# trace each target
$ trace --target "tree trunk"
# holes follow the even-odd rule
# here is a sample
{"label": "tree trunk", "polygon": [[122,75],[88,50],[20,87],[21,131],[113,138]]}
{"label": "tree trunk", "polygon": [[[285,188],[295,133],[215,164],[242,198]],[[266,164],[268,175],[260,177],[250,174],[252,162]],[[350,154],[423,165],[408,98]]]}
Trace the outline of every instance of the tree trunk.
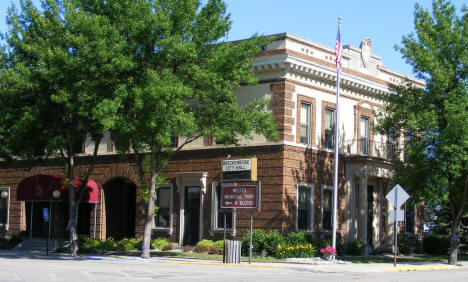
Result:
{"label": "tree trunk", "polygon": [[74,158],[69,149],[68,155],[68,165],[69,185],[68,189],[69,199],[69,221],[68,225],[70,242],[70,254],[73,256],[77,256],[78,250],[78,245],[76,225],[77,211],[78,206],[75,202],[74,179]]}
{"label": "tree trunk", "polygon": [[[141,258],[150,258],[150,247],[152,231],[155,205],[156,195],[156,181],[158,174],[156,168],[156,162],[155,153],[151,151],[151,176],[149,186],[149,197],[145,203],[145,219],[143,235],[142,242],[142,249]],[[142,162],[143,160],[137,150],[134,150],[137,168],[140,180],[141,189],[148,189],[148,186],[146,186],[146,181],[143,168]]]}
{"label": "tree trunk", "polygon": [[451,233],[450,242],[449,256],[448,263],[454,265],[458,264],[457,263],[457,258],[459,242],[459,238],[460,222],[461,222],[459,217],[457,217],[452,223]]}
{"label": "tree trunk", "polygon": [[142,252],[141,257],[144,258],[150,258],[150,249],[152,229],[153,223],[155,204],[156,195],[155,182],[151,180],[150,192],[149,194],[150,196],[146,205],[145,214],[145,219],[143,236],[142,241]]}

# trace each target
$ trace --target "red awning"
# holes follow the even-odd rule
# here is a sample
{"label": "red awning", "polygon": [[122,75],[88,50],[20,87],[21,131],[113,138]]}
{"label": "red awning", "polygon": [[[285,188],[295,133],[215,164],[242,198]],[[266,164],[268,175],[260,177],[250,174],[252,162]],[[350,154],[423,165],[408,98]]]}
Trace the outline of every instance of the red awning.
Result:
{"label": "red awning", "polygon": [[[42,175],[35,175],[24,179],[18,184],[17,195],[17,201],[52,201],[56,200],[61,201],[68,201],[68,189],[63,184],[66,180],[64,176]],[[81,202],[94,203],[98,203],[98,186],[94,180],[88,180]],[[60,191],[60,196],[57,200],[53,196],[53,191]],[[76,187],[81,184],[81,180],[75,177],[74,183]],[[79,187],[75,189],[75,197],[79,197]]]}

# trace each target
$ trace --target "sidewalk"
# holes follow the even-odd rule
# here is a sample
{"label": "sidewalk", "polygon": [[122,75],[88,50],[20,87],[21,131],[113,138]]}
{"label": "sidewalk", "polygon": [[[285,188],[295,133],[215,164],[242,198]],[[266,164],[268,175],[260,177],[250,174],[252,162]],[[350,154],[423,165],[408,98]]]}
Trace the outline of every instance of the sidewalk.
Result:
{"label": "sidewalk", "polygon": [[340,261],[334,262],[322,262],[312,261],[308,263],[304,262],[253,262],[251,265],[244,261],[239,264],[224,264],[220,261],[196,259],[184,258],[160,257],[153,257],[149,259],[143,259],[139,257],[131,256],[109,255],[82,254],[77,257],[73,257],[68,254],[49,253],[47,256],[45,252],[33,251],[0,250],[0,257],[7,258],[23,258],[49,260],[109,260],[124,261],[139,263],[159,263],[210,265],[218,265],[221,267],[249,267],[272,268],[284,268],[321,273],[375,273],[393,271],[426,271],[449,270],[468,270],[468,261],[459,261],[457,266],[449,265],[446,263],[436,263],[432,262],[424,263],[397,263],[395,268],[392,263],[371,263],[367,264],[361,263],[353,263]]}

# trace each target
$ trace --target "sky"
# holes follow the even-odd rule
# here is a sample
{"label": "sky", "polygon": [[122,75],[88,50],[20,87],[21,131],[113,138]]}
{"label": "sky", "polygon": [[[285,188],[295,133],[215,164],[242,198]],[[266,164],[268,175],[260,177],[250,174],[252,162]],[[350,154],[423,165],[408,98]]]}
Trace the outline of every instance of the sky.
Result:
{"label": "sky", "polygon": [[[255,34],[268,35],[287,32],[329,47],[334,49],[336,37],[338,16],[342,16],[342,44],[358,47],[364,38],[370,38],[372,42],[372,53],[381,56],[383,64],[388,68],[412,76],[412,67],[406,64],[400,53],[393,48],[397,44],[401,44],[402,35],[407,35],[414,31],[413,16],[415,3],[419,3],[424,8],[431,9],[431,0],[294,0],[225,0],[232,18],[232,27],[229,33],[229,40],[245,39]],[[8,7],[13,3],[18,7],[21,0],[0,0],[0,32],[4,33],[8,29],[5,22]],[[468,4],[467,0],[451,0],[459,13],[463,4]],[[38,0],[34,0],[35,4],[41,2]]]}

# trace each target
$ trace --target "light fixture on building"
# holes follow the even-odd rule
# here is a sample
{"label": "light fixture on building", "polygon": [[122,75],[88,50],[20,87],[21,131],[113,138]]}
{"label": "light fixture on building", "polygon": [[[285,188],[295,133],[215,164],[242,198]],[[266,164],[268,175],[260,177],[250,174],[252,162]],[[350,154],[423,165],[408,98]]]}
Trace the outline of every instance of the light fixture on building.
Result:
{"label": "light fixture on building", "polygon": [[61,194],[62,193],[58,190],[54,190],[52,194],[53,198],[56,199],[60,198]]}
{"label": "light fixture on building", "polygon": [[2,199],[4,199],[8,197],[8,192],[6,191],[2,191],[1,194],[0,193]]}
{"label": "light fixture on building", "polygon": [[207,184],[207,180],[208,172],[203,172],[202,177],[200,179],[201,187],[201,191],[204,193],[202,194],[206,194]]}

